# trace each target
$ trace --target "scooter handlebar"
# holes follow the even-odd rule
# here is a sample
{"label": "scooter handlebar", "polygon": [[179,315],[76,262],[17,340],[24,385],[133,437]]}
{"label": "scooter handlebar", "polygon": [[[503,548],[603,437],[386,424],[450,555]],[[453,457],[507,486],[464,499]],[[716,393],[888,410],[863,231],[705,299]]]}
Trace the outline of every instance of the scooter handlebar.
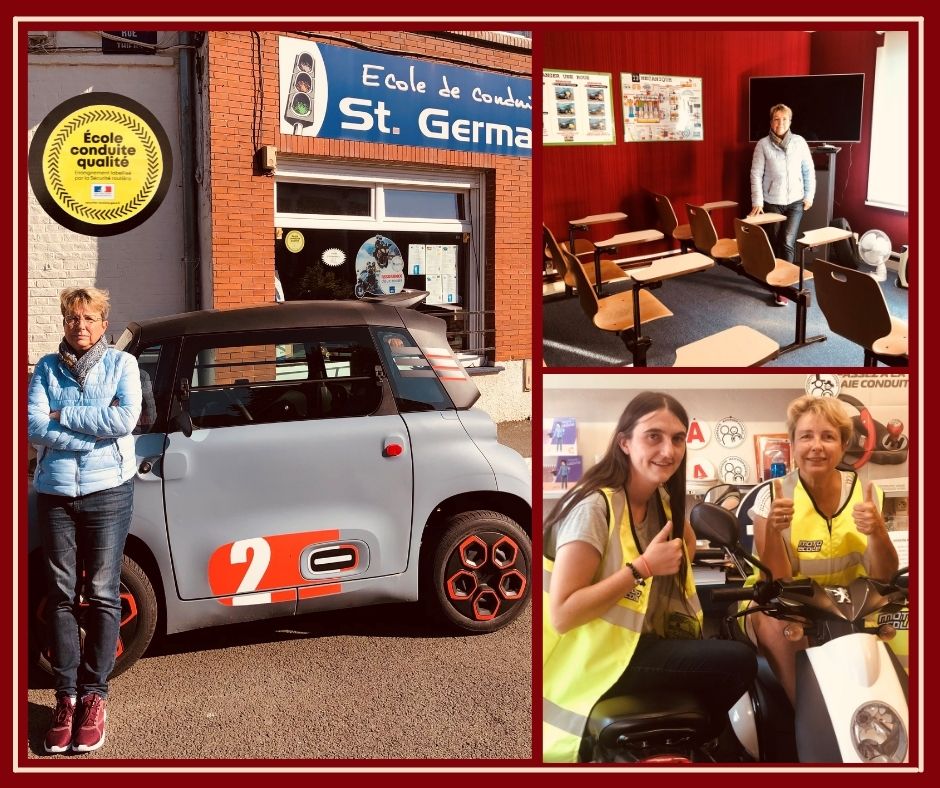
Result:
{"label": "scooter handlebar", "polygon": [[711,590],[711,600],[714,602],[729,602],[745,600],[750,600],[754,598],[754,587],[734,587],[726,588],[715,588]]}

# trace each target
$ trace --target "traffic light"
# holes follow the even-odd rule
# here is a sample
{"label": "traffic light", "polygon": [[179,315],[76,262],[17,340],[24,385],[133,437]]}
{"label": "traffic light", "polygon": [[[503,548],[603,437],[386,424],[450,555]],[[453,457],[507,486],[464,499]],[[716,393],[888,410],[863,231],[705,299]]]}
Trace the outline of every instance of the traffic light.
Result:
{"label": "traffic light", "polygon": [[310,53],[303,51],[296,55],[285,111],[284,118],[293,125],[293,134],[301,134],[304,128],[313,124],[313,105],[315,81],[314,60]]}

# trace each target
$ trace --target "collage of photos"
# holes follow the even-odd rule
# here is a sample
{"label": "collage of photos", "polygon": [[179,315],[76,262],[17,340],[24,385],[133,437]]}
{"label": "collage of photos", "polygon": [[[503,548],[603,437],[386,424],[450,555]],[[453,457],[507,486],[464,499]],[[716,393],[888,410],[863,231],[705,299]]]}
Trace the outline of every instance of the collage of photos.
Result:
{"label": "collage of photos", "polygon": [[649,18],[590,24],[542,19],[417,25],[391,20],[294,28],[284,20],[131,23],[145,30],[105,31],[47,17],[12,22],[23,65],[17,74],[20,216],[14,296],[27,305],[15,357],[19,464],[13,473],[14,683],[13,773],[148,770],[435,771],[622,775],[687,771],[748,777],[793,767],[913,773],[923,769],[923,222],[923,18],[655,22]]}

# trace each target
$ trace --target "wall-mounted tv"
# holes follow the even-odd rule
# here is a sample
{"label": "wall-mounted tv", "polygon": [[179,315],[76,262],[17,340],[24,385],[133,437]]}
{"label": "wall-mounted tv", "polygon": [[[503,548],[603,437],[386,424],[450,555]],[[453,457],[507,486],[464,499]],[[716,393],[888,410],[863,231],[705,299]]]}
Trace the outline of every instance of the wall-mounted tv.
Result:
{"label": "wall-mounted tv", "polygon": [[856,143],[861,141],[864,73],[751,77],[749,89],[749,141],[755,142],[769,134],[770,108],[777,104],[785,104],[793,110],[792,130],[811,143]]}

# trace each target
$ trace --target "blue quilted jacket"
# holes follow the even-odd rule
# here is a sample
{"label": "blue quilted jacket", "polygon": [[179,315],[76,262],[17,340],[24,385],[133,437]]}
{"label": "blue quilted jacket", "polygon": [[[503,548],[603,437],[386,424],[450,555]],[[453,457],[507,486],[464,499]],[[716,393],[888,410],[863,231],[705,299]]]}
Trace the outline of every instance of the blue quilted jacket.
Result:
{"label": "blue quilted jacket", "polygon": [[[34,486],[37,492],[76,497],[115,487],[134,476],[136,467],[133,431],[141,412],[142,395],[137,360],[129,354],[110,348],[87,375],[84,391],[56,353],[44,356],[36,366],[28,388],[28,438],[38,449]],[[49,413],[60,410],[59,421],[49,419]]]}

